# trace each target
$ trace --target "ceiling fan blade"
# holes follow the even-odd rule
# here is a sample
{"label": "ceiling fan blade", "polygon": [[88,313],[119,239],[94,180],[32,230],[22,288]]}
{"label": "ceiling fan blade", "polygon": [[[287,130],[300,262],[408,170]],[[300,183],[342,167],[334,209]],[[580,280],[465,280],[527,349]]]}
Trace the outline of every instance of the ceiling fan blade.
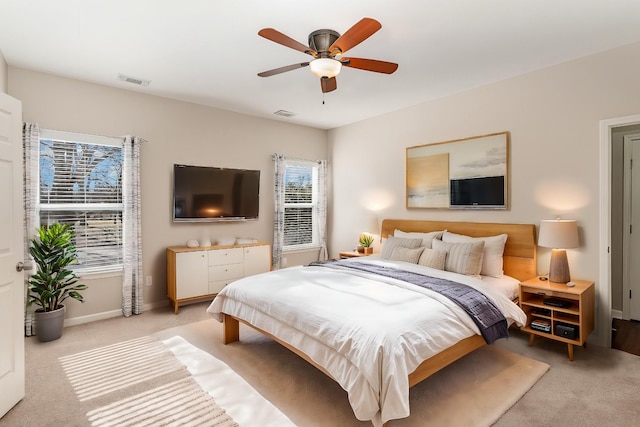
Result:
{"label": "ceiling fan blade", "polygon": [[387,74],[391,74],[395,72],[399,65],[395,63],[377,60],[358,58],[350,58],[342,57],[340,60],[343,66],[375,72]]}
{"label": "ceiling fan blade", "polygon": [[258,72],[258,76],[263,77],[267,77],[286,72],[305,67],[309,65],[309,62],[303,62],[305,63],[294,64],[266,71],[259,73]]}
{"label": "ceiling fan blade", "polygon": [[325,93],[333,91],[337,89],[337,82],[335,77],[330,78],[324,77],[320,79],[321,84],[322,92]]}
{"label": "ceiling fan blade", "polygon": [[379,30],[383,26],[377,21],[370,18],[363,18],[349,29],[330,46],[329,51],[333,55],[344,53],[362,42]]}
{"label": "ceiling fan blade", "polygon": [[276,30],[272,28],[263,28],[257,34],[271,41],[313,56],[315,57],[317,53],[307,46],[295,40]]}

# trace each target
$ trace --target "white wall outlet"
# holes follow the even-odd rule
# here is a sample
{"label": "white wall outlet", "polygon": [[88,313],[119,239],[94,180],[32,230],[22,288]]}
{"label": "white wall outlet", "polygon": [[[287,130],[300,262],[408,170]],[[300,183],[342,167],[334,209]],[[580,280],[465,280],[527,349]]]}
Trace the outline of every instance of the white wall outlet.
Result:
{"label": "white wall outlet", "polygon": [[152,276],[146,276],[145,278],[145,282],[146,286],[152,286]]}

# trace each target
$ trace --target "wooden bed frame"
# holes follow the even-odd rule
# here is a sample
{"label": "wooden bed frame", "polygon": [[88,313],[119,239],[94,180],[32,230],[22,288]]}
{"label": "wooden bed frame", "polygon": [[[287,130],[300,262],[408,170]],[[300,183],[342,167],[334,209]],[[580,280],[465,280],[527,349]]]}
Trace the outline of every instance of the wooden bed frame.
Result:
{"label": "wooden bed frame", "polygon": [[[386,238],[397,229],[407,232],[424,232],[445,230],[455,233],[475,237],[482,237],[503,234],[508,235],[503,256],[504,270],[505,274],[522,281],[536,276],[536,244],[535,225],[529,224],[511,224],[460,222],[387,219],[383,221],[381,229],[381,238]],[[462,340],[456,344],[424,361],[409,375],[409,387],[412,387],[448,365],[486,344],[481,335],[475,335]],[[270,334],[242,320],[223,313],[224,334],[223,339],[225,345],[239,340],[239,322],[244,323],[276,341],[302,358],[333,379],[325,369],[317,364],[308,356],[300,350]]]}

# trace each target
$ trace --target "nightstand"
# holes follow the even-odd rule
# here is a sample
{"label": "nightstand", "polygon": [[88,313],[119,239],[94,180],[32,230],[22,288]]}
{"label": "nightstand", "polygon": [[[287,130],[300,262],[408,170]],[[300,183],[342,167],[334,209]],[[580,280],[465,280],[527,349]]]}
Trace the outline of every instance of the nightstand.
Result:
{"label": "nightstand", "polygon": [[575,287],[569,287],[565,284],[541,280],[537,277],[520,283],[519,301],[520,306],[527,316],[526,325],[520,329],[530,334],[529,345],[533,345],[535,335],[566,343],[568,347],[568,354],[569,360],[574,361],[573,346],[577,345],[586,346],[587,338],[594,328],[595,285],[593,281],[573,280]]}
{"label": "nightstand", "polygon": [[339,252],[339,258],[341,259],[358,257],[362,257],[372,255],[370,254],[360,253],[356,251],[346,251],[342,252]]}

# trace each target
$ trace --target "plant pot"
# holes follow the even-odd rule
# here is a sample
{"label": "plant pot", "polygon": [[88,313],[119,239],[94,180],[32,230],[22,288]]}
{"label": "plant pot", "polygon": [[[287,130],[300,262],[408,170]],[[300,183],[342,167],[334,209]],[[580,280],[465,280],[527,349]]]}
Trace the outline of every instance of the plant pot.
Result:
{"label": "plant pot", "polygon": [[364,247],[364,254],[372,254],[373,252],[373,247]]}
{"label": "plant pot", "polygon": [[39,341],[44,342],[55,340],[61,337],[64,324],[64,306],[62,305],[58,309],[46,312],[44,311],[36,310],[35,315],[37,334]]}

